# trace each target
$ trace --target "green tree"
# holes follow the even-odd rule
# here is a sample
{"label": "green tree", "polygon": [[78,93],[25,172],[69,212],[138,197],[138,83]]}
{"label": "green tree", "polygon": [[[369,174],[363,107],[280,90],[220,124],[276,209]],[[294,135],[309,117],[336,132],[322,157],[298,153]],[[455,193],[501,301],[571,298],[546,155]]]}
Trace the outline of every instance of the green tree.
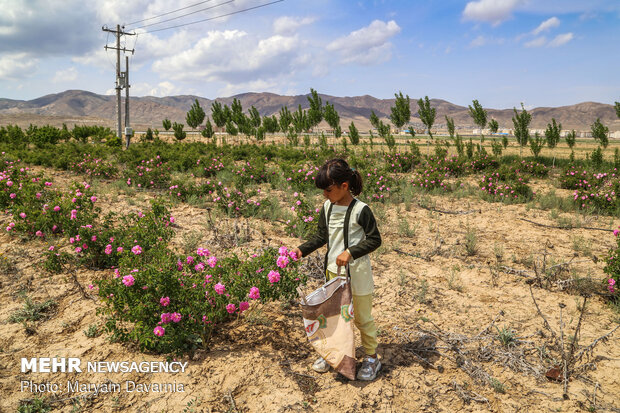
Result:
{"label": "green tree", "polygon": [[370,119],[371,125],[376,129],[378,129],[379,123],[380,122],[378,117],[375,113],[373,109],[371,112]]}
{"label": "green tree", "polygon": [[186,115],[186,122],[192,129],[196,129],[204,120],[205,116],[205,113],[196,98],[195,101]]}
{"label": "green tree", "polygon": [[576,132],[574,129],[565,135],[565,140],[567,144],[571,150],[571,154],[570,157],[571,163],[574,159],[574,154],[573,147],[575,146],[576,142]]}
{"label": "green tree", "polygon": [[620,119],[620,102],[617,102],[616,100],[615,105],[615,110],[618,118],[619,117]]}
{"label": "green tree", "polygon": [[152,141],[153,139],[153,132],[151,128],[149,127],[146,132],[145,136],[145,140],[148,141]]}
{"label": "green tree", "polygon": [[301,104],[299,104],[297,111],[292,113],[292,122],[296,133],[300,133],[309,129],[309,122],[308,117],[306,111],[302,110]]}
{"label": "green tree", "polygon": [[172,128],[174,131],[174,136],[178,141],[182,140],[186,138],[186,133],[187,132],[183,131],[184,125],[176,122],[173,123]]}
{"label": "green tree", "polygon": [[[420,118],[423,123],[427,128],[428,134],[431,141],[433,138],[431,130],[432,126],[434,123],[436,115],[436,108],[432,108],[428,97],[426,95],[424,99],[420,98],[417,103],[418,103],[418,114]],[[430,152],[430,139],[427,143],[427,156]]]}
{"label": "green tree", "polygon": [[454,138],[455,129],[454,120],[453,118],[450,118],[446,115],[445,114],[446,123],[450,138]]}
{"label": "green tree", "polygon": [[275,115],[271,116],[271,117],[267,116],[263,117],[262,123],[266,133],[274,133],[278,131],[279,130],[279,126],[278,121]]}
{"label": "green tree", "polygon": [[292,117],[291,113],[287,107],[288,106],[283,106],[280,110],[279,114],[279,118],[280,130],[285,133],[288,131],[289,125],[290,125],[292,121]]}
{"label": "green tree", "polygon": [[309,108],[307,114],[309,128],[313,128],[319,124],[323,118],[323,112],[322,101],[316,90],[310,88],[311,94],[307,97],[309,104]]}
{"label": "green tree", "polygon": [[266,130],[263,124],[257,128],[256,129],[256,140],[259,141],[263,141],[265,138],[265,134]]}
{"label": "green tree", "polygon": [[548,124],[546,129],[544,133],[546,139],[547,145],[553,152],[553,167],[555,163],[555,152],[554,150],[560,140],[560,138],[562,127],[561,123],[556,123],[555,118],[552,118],[552,122]]}
{"label": "green tree", "polygon": [[213,138],[214,134],[214,130],[211,122],[207,117],[207,120],[204,128],[201,133],[203,137],[210,139]]}
{"label": "green tree", "polygon": [[405,98],[399,90],[399,94],[395,94],[395,106],[390,108],[391,112],[390,119],[392,123],[397,129],[401,129],[405,124],[409,122],[411,114],[410,105],[410,99],[408,95]]}
{"label": "green tree", "polygon": [[609,140],[608,138],[609,128],[602,123],[598,117],[597,119],[591,126],[592,137],[605,149],[608,146]]}
{"label": "green tree", "polygon": [[513,107],[514,112],[515,116],[512,117],[512,121],[514,126],[514,134],[516,139],[520,146],[520,158],[522,155],[522,148],[527,145],[530,137],[529,130],[529,125],[531,121],[531,115],[525,109],[523,103],[521,103],[522,108],[522,112],[520,113],[517,112],[516,108]]}
{"label": "green tree", "polygon": [[241,103],[237,98],[234,98],[230,108],[232,112],[232,116],[231,120],[238,126],[242,125],[244,121],[243,118],[244,117],[242,104]]}
{"label": "green tree", "polygon": [[228,120],[226,123],[226,133],[227,133],[232,136],[237,136],[238,132],[239,132],[234,123],[232,120]]}
{"label": "green tree", "polygon": [[494,119],[491,119],[488,123],[489,129],[491,133],[497,133],[499,126],[498,122]]}
{"label": "green tree", "polygon": [[252,127],[257,128],[262,125],[261,124],[261,116],[258,110],[253,106],[249,109],[250,121],[250,123]]}
{"label": "green tree", "polygon": [[[339,132],[340,126],[339,128],[340,118],[338,113],[335,109],[333,105],[328,102],[326,102],[324,110],[324,118],[329,125],[333,129],[335,138],[339,137],[338,130]],[[341,134],[341,129],[340,132]]]}
{"label": "green tree", "polygon": [[534,137],[530,141],[530,148],[536,159],[537,159],[545,143],[545,138],[541,136],[538,132],[536,132]]}
{"label": "green tree", "polygon": [[483,130],[486,125],[488,116],[487,111],[483,109],[482,105],[476,100],[472,100],[473,106],[469,105],[468,107],[469,109],[469,113],[472,118],[474,122],[480,129],[481,137],[480,142],[483,143],[484,141]]}
{"label": "green tree", "polygon": [[172,126],[172,124],[170,120],[166,118],[162,121],[162,125],[166,131],[170,130],[170,129]]}
{"label": "green tree", "polygon": [[227,118],[222,105],[220,102],[214,101],[211,107],[212,114],[211,115],[213,120],[215,124],[218,128],[222,128],[225,126],[228,119]]}
{"label": "green tree", "polygon": [[61,138],[64,142],[68,142],[70,140],[71,136],[71,134],[65,122],[62,124],[61,133]]}
{"label": "green tree", "polygon": [[355,122],[351,122],[348,129],[349,129],[349,137],[351,144],[355,145],[359,145],[360,137],[359,132],[354,123]]}

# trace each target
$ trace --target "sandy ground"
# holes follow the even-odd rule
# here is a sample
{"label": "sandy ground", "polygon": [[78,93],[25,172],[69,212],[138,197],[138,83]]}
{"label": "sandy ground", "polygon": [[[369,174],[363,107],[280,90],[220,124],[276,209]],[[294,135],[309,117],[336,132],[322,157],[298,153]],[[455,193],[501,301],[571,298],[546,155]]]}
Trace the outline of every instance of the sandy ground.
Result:
{"label": "sandy ground", "polygon": [[[620,332],[594,348],[591,368],[571,380],[565,401],[562,385],[543,377],[553,362],[541,356],[542,344],[552,339],[533,303],[527,281],[534,276],[533,262],[540,262],[546,250],[548,263],[572,262],[573,277],[589,277],[600,283],[604,278],[602,257],[615,243],[611,232],[577,229],[570,230],[540,227],[522,219],[548,225],[558,225],[548,212],[517,205],[489,204],[476,198],[430,197],[433,212],[416,204],[373,207],[380,223],[384,243],[371,257],[376,283],[374,315],[378,328],[383,369],[374,382],[349,381],[332,372],[317,374],[309,367],[316,357],[306,340],[299,307],[294,303],[272,303],[255,307],[214,336],[211,349],[178,359],[189,364],[184,374],[112,373],[20,373],[20,359],[34,357],[78,357],[87,361],[166,361],[166,356],[140,353],[134,346],[109,342],[105,333],[92,339],[84,334],[90,325],[103,323],[97,312],[97,298],[86,289],[86,297],[80,291],[103,273],[80,268],[75,274],[48,275],[36,266],[46,245],[39,240],[25,241],[0,233],[0,252],[15,266],[0,277],[0,392],[0,412],[15,411],[21,401],[41,395],[19,387],[24,383],[57,383],[64,389],[67,381],[85,383],[121,383],[121,392],[43,393],[58,411],[115,411],[276,412],[299,411],[332,412],[453,412],[457,411],[480,412],[574,412],[596,407],[596,411],[620,411],[617,389],[620,384]],[[299,241],[284,235],[282,224],[265,220],[241,221],[239,237],[216,238],[204,210],[181,203],[172,209],[178,224],[174,245],[182,250],[190,235],[199,234],[200,244],[218,253],[235,243],[238,250],[267,245],[297,245]],[[555,331],[560,332],[560,304],[564,304],[563,316],[565,341],[575,331],[582,299],[572,290],[562,291],[558,283],[548,289],[532,288],[541,310]],[[588,300],[577,351],[615,327],[620,319],[596,294]],[[6,322],[9,316],[24,305],[20,290],[37,303],[51,298],[58,304],[48,318],[27,326]],[[97,185],[104,209],[137,209],[147,204],[151,193],[119,195],[109,183]],[[620,218],[579,216],[584,226],[612,229],[620,225]],[[160,382],[174,385],[176,391],[127,391],[126,381],[149,385]],[[513,330],[518,344],[504,348],[497,337],[500,329]],[[219,217],[216,221],[221,234],[234,234],[235,222]],[[477,251],[468,257],[465,246],[468,233],[476,236]],[[65,172],[48,172],[60,186],[74,178]],[[309,288],[319,284],[319,279],[312,279]],[[547,349],[556,360],[559,352]],[[542,191],[549,182],[536,184]],[[363,356],[358,337],[358,356]],[[509,269],[526,271],[519,275]],[[2,215],[0,225],[8,221]]]}

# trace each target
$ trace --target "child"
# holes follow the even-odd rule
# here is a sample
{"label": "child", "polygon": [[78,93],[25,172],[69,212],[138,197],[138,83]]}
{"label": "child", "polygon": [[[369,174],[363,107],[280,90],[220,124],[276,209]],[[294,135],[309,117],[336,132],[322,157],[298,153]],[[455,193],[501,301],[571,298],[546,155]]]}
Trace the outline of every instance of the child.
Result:
{"label": "child", "polygon": [[[360,173],[351,168],[344,159],[333,159],[328,161],[320,168],[315,181],[316,186],[324,191],[324,195],[327,199],[320,212],[317,235],[292,251],[299,257],[306,256],[327,243],[328,249],[325,261],[326,279],[330,280],[336,276],[339,267],[349,265],[353,298],[354,318],[356,327],[360,330],[362,342],[366,355],[361,368],[356,375],[358,379],[367,381],[374,380],[381,365],[376,353],[377,343],[377,330],[371,312],[374,283],[368,254],[381,246],[381,239],[374,216],[368,206],[354,197],[362,192],[362,179]],[[318,372],[325,372],[329,370],[329,366],[323,358],[319,358],[311,367]],[[350,248],[345,248],[346,243]]]}

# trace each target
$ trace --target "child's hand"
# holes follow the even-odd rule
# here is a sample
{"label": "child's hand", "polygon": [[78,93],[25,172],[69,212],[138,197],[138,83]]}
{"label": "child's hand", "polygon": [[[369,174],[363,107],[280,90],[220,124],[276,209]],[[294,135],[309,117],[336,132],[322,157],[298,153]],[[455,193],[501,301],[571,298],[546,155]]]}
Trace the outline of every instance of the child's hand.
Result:
{"label": "child's hand", "polygon": [[294,259],[295,261],[300,259],[302,257],[302,253],[300,249],[299,248],[295,248],[291,250],[291,253],[294,253],[296,258]]}
{"label": "child's hand", "polygon": [[348,264],[352,257],[347,251],[343,251],[336,259],[336,262],[337,266],[345,266]]}

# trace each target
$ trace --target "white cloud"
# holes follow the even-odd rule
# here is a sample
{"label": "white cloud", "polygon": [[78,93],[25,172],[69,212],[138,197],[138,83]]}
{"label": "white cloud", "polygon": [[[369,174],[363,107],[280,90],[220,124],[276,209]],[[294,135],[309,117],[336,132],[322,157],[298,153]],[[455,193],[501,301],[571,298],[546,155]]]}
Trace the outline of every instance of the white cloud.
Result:
{"label": "white cloud", "polygon": [[26,78],[33,74],[37,69],[38,59],[31,57],[31,55],[27,53],[9,53],[1,56],[0,59],[0,80],[13,80]]}
{"label": "white cloud", "polygon": [[78,73],[75,67],[70,67],[70,68],[62,70],[58,70],[54,76],[52,80],[52,82],[57,83],[61,83],[70,82],[76,80],[78,76]]}
{"label": "white cloud", "polygon": [[558,47],[563,45],[567,43],[572,40],[574,36],[573,33],[569,32],[570,33],[561,34],[556,36],[548,45],[550,47]]}
{"label": "white cloud", "polygon": [[546,36],[542,36],[525,43],[524,46],[528,48],[539,47],[540,47],[544,46],[547,42]]}
{"label": "white cloud", "polygon": [[218,96],[226,97],[235,95],[244,92],[258,92],[270,90],[273,94],[278,90],[280,86],[279,82],[275,80],[269,81],[258,79],[258,80],[241,83],[229,83],[223,88],[218,91]]}
{"label": "white cloud", "polygon": [[130,89],[130,93],[134,96],[155,96],[159,97],[168,96],[174,95],[180,93],[180,89],[170,82],[168,81],[164,81],[154,85],[147,83],[139,83],[132,85]]}
{"label": "white cloud", "polygon": [[542,22],[537,28],[532,31],[532,34],[536,36],[540,34],[541,32],[550,30],[551,29],[559,26],[560,24],[560,20],[556,17],[552,17]]}
{"label": "white cloud", "polygon": [[499,24],[510,17],[513,10],[518,6],[523,3],[523,0],[478,0],[468,2],[463,12],[463,17],[465,20],[484,21],[491,23],[495,26]]}
{"label": "white cloud", "polygon": [[368,65],[388,61],[391,57],[391,53],[392,45],[389,41],[390,38],[399,33],[401,29],[396,22],[392,20],[386,23],[379,20],[375,20],[368,26],[352,32],[348,35],[337,39],[327,45],[326,49],[340,54],[343,63],[356,63]]}
{"label": "white cloud", "polygon": [[470,47],[480,47],[486,44],[487,43],[487,39],[484,36],[480,35],[474,39],[470,42]]}
{"label": "white cloud", "polygon": [[502,38],[486,37],[482,35],[479,35],[474,39],[470,42],[469,47],[473,48],[480,47],[486,45],[500,45],[504,43],[506,39]]}
{"label": "white cloud", "polygon": [[274,33],[278,34],[287,35],[291,35],[295,33],[297,29],[305,25],[313,24],[312,23],[317,20],[313,17],[298,18],[285,16],[278,18],[274,21],[273,26]]}
{"label": "white cloud", "polygon": [[168,56],[154,62],[153,70],[163,77],[174,80],[179,80],[191,82],[208,81],[221,81],[227,83],[246,83],[252,81],[274,79],[295,73],[298,68],[298,62],[304,60],[300,52],[303,48],[297,36],[291,37],[276,35],[263,39],[258,39],[245,32],[237,30],[228,30],[224,31],[211,31],[191,47],[176,54]]}

